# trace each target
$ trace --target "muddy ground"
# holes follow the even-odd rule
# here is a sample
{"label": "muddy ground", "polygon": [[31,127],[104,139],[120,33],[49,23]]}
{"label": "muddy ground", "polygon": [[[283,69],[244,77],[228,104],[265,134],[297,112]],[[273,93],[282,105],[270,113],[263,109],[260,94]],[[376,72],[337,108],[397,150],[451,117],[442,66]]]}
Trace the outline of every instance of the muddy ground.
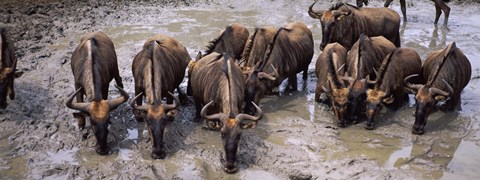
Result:
{"label": "muddy ground", "polygon": [[[416,48],[423,60],[430,51],[444,48],[454,40],[471,61],[473,69],[472,79],[462,95],[462,110],[448,113],[438,112],[430,116],[426,129],[426,134],[420,136],[411,134],[413,101],[394,112],[385,111],[379,116],[377,129],[371,131],[363,130],[364,122],[339,129],[333,119],[333,113],[326,107],[313,101],[316,78],[313,72],[314,60],[310,66],[309,80],[305,81],[299,80],[300,85],[298,91],[265,98],[260,105],[266,114],[256,128],[245,131],[241,140],[238,155],[239,172],[231,176],[222,171],[223,151],[219,132],[206,130],[203,123],[193,123],[194,109],[192,104],[180,107],[179,117],[167,127],[166,136],[167,157],[163,160],[155,160],[150,157],[151,143],[143,123],[137,123],[134,119],[130,107],[125,104],[114,111],[108,141],[113,150],[106,156],[97,155],[94,150],[95,139],[88,127],[84,130],[79,130],[70,110],[64,106],[65,100],[74,90],[70,62],[71,55],[79,41],[80,35],[94,31],[102,31],[111,36],[115,44],[121,73],[126,90],[133,94],[133,79],[131,73],[131,62],[147,38],[158,33],[170,35],[184,44],[193,58],[226,25],[236,22],[243,24],[251,30],[257,26],[280,26],[293,21],[301,21],[307,24],[314,34],[316,59],[321,36],[319,22],[310,18],[307,13],[307,7],[314,1],[283,0],[265,1],[205,0],[120,2],[104,1],[89,1],[21,0],[17,1],[0,1],[0,26],[6,27],[17,48],[18,68],[26,73],[15,83],[16,97],[0,115],[0,179],[87,179],[91,178],[126,179],[148,178],[153,179],[381,179],[479,179],[480,153],[479,99],[480,55],[480,5],[469,1],[461,3],[456,1],[448,4],[452,8],[448,28],[442,27],[443,15],[437,28],[433,25],[434,7],[431,1],[408,1],[407,14],[409,22],[402,22],[401,32],[402,46]],[[120,95],[111,83],[110,98]],[[384,2],[372,1],[370,6],[381,7]],[[399,3],[394,1],[392,8],[400,13]],[[314,7],[318,9],[330,7],[330,2]]]}

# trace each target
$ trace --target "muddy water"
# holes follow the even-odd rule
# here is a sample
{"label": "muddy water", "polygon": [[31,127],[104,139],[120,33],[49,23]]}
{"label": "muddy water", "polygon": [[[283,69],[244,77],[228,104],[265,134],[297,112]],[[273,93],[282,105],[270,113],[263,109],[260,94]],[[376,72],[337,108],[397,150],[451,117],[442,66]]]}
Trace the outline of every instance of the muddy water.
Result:
{"label": "muddy water", "polygon": [[[151,141],[143,123],[136,123],[127,105],[123,105],[114,112],[108,141],[113,150],[109,156],[99,156],[94,152],[95,139],[89,130],[78,131],[70,114],[64,107],[61,100],[55,100],[60,105],[52,107],[36,118],[46,116],[47,122],[58,125],[58,131],[45,137],[40,145],[31,147],[27,145],[22,156],[14,157],[8,153],[18,145],[8,140],[12,136],[16,139],[28,139],[33,135],[25,134],[25,138],[15,136],[13,131],[0,132],[0,175],[7,178],[113,178],[210,179],[247,179],[332,178],[336,179],[359,178],[401,179],[405,178],[450,179],[454,178],[479,179],[480,175],[476,170],[480,163],[480,142],[479,109],[480,102],[478,89],[480,85],[477,79],[472,80],[462,94],[462,111],[448,113],[438,112],[431,115],[426,127],[426,134],[421,136],[411,135],[413,101],[395,112],[383,111],[377,119],[377,128],[372,131],[363,130],[364,122],[337,129],[333,114],[326,106],[313,102],[316,81],[313,61],[310,65],[309,79],[305,82],[299,78],[299,90],[294,92],[283,93],[279,96],[270,96],[262,100],[261,107],[266,114],[255,129],[244,130],[237,159],[240,171],[234,175],[227,175],[222,171],[223,153],[220,132],[206,130],[201,123],[192,122],[195,110],[192,104],[180,108],[180,115],[168,126],[165,137],[167,156],[163,161],[150,159]],[[133,79],[131,73],[131,62],[147,38],[158,33],[169,35],[182,43],[193,57],[227,25],[236,22],[245,25],[251,31],[258,26],[283,26],[286,22],[301,21],[311,28],[315,42],[315,60],[319,54],[318,47],[321,38],[319,22],[310,18],[306,12],[311,1],[284,1],[260,2],[248,1],[227,1],[220,3],[199,4],[189,7],[168,8],[132,7],[132,9],[147,9],[162,15],[157,16],[131,13],[131,17],[119,22],[114,26],[90,27],[106,32],[114,41],[122,77],[127,91],[133,93]],[[429,2],[418,2],[408,9],[409,23],[403,23],[401,31],[402,46],[416,48],[423,60],[430,51],[441,49],[454,40],[472,62],[473,72],[472,77],[479,77],[480,25],[479,5],[452,4],[449,29],[433,26],[434,6]],[[44,49],[55,54],[52,62],[69,56],[83,31],[71,31],[71,36],[59,39]],[[46,87],[63,98],[73,91],[69,66],[63,66],[57,72],[65,76],[59,80],[67,83]],[[47,61],[39,65],[38,74],[50,74],[51,62]],[[382,6],[381,2],[373,1],[370,6]],[[393,9],[400,13],[398,4],[393,4]],[[328,8],[328,4],[316,6],[316,8]],[[60,115],[51,115],[51,111],[60,111]],[[68,89],[60,92],[54,90],[60,87]],[[112,96],[118,96],[112,85]],[[185,91],[186,79],[181,86]]]}

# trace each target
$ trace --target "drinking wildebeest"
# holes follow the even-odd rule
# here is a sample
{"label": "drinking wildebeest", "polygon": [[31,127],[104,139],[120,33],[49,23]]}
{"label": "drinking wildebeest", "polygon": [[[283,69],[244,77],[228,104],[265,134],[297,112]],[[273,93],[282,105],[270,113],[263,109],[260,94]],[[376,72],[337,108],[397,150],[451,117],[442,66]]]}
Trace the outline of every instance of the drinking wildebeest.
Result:
{"label": "drinking wildebeest", "polygon": [[[135,82],[135,93],[136,97],[132,100],[130,104],[134,110],[135,118],[140,122],[146,119],[148,129],[153,140],[153,146],[151,156],[155,159],[161,159],[165,157],[164,142],[163,143],[164,130],[168,123],[174,119],[178,112],[176,108],[181,101],[171,93],[176,89],[180,96],[185,96],[182,99],[186,100],[186,96],[179,87],[185,75],[185,71],[191,58],[185,48],[177,41],[170,37],[160,34],[152,37],[145,42],[142,50],[134,57],[132,68],[132,72]],[[142,99],[144,95],[146,99],[146,105],[142,105]],[[167,98],[167,104],[162,102],[162,98]],[[175,102],[172,105],[174,98]]]}
{"label": "drinking wildebeest", "polygon": [[399,48],[394,50],[385,57],[378,71],[377,78],[373,81],[366,81],[369,83],[374,85],[374,87],[367,90],[366,107],[367,123],[365,128],[371,131],[374,127],[374,119],[376,115],[383,107],[383,105],[395,110],[401,106],[406,102],[408,102],[408,95],[403,82],[404,78],[410,75],[421,73],[421,59],[417,52],[412,48]]}
{"label": "drinking wildebeest", "polygon": [[[68,99],[66,103],[66,107],[81,111],[73,115],[77,118],[79,127],[83,129],[85,125],[85,116],[89,117],[97,142],[96,152],[101,155],[106,155],[109,151],[107,144],[108,128],[110,121],[110,116],[109,111],[113,110],[124,102],[128,100],[128,94],[122,89],[123,85],[118,69],[117,60],[113,43],[107,35],[101,32],[95,32],[82,36],[80,45],[75,50],[72,55],[71,64],[72,70],[74,77],[76,91]],[[108,101],[108,94],[109,84],[114,78],[116,82],[116,85],[122,96]],[[77,102],[72,102],[75,95]],[[84,102],[84,94],[86,98],[86,102]]]}
{"label": "drinking wildebeest", "polygon": [[[196,62],[189,72],[193,97],[195,101],[197,119],[201,118],[205,119],[209,128],[216,129],[220,128],[225,152],[225,159],[224,170],[228,173],[234,173],[238,170],[236,164],[236,156],[238,148],[238,144],[241,138],[242,129],[255,127],[256,123],[262,116],[262,111],[257,105],[253,103],[257,111],[257,115],[253,116],[242,113],[242,106],[244,99],[245,81],[241,70],[225,53],[221,55],[217,53],[211,53]],[[205,107],[201,108],[202,103]]]}
{"label": "drinking wildebeest", "polygon": [[320,20],[322,28],[322,40],[320,46],[321,51],[325,46],[328,43],[338,42],[348,50],[352,49],[352,45],[359,39],[361,33],[369,37],[376,36],[382,36],[394,43],[396,47],[400,47],[400,37],[399,33],[400,21],[400,17],[397,12],[387,8],[360,8],[347,4],[339,2],[327,11],[324,10],[320,11],[314,11],[313,7],[317,0],[309,7],[308,13],[312,18]]}
{"label": "drinking wildebeest", "polygon": [[415,122],[411,132],[414,134],[423,134],[428,117],[431,113],[435,112],[437,103],[439,102],[446,101],[443,107],[446,110],[451,111],[460,106],[461,92],[468,83],[469,83],[471,75],[471,65],[468,59],[458,47],[457,49],[455,42],[454,42],[442,50],[438,50],[433,52],[428,55],[422,67],[422,76],[426,83],[427,84],[410,84],[409,79],[418,75],[411,75],[405,78],[404,83],[405,81],[406,86],[414,90],[416,103],[415,108]]}
{"label": "drinking wildebeest", "polygon": [[315,101],[320,101],[320,95],[324,92],[327,96],[327,100],[324,102],[332,106],[332,108],[338,121],[338,125],[342,127],[345,126],[345,117],[348,101],[349,90],[343,81],[338,78],[344,74],[344,67],[346,59],[347,53],[346,49],[338,43],[331,43],[326,46],[324,50],[319,56],[316,63],[316,73],[318,79],[315,94]]}

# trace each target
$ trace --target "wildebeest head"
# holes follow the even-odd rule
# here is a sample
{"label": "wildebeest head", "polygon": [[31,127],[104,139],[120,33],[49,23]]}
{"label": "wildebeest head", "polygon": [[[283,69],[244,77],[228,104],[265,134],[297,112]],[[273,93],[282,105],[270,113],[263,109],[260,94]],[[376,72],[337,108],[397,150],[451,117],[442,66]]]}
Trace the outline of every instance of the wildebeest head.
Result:
{"label": "wildebeest head", "polygon": [[413,84],[409,83],[409,79],[413,77],[418,76],[418,73],[413,75],[407,76],[404,80],[405,85],[412,90],[416,91],[415,99],[416,103],[415,108],[415,120],[414,125],[412,129],[412,133],[420,135],[424,133],[424,127],[429,114],[433,112],[437,103],[440,102],[445,101],[454,91],[450,84],[449,84],[444,80],[442,79],[446,86],[448,90],[448,92],[439,89],[434,87],[430,87],[430,82],[425,85],[417,84]]}
{"label": "wildebeest head", "polygon": [[344,127],[346,126],[345,119],[345,115],[347,111],[349,89],[345,87],[344,86],[341,82],[337,80],[337,84],[329,80],[326,81],[329,86],[328,90],[326,87],[322,87],[324,92],[326,92],[332,101],[332,104],[333,110],[338,120],[338,126],[340,127]]}
{"label": "wildebeest head", "polygon": [[[234,173],[238,170],[236,164],[236,156],[238,148],[238,144],[240,140],[242,132],[242,129],[253,128],[255,127],[257,121],[261,119],[263,115],[262,110],[253,102],[251,102],[256,109],[256,115],[254,116],[246,114],[241,113],[235,116],[231,113],[228,115],[224,113],[220,113],[209,115],[207,115],[207,110],[209,106],[211,106],[214,101],[211,101],[202,108],[201,112],[201,116],[208,121],[219,121],[221,125],[221,135],[224,147],[225,153],[225,157],[226,161],[224,165],[224,170],[228,173]],[[212,123],[207,123],[208,124],[214,124]]]}
{"label": "wildebeest head", "polygon": [[97,140],[97,145],[96,152],[101,155],[106,155],[109,150],[107,145],[108,125],[110,122],[110,116],[109,111],[113,110],[124,102],[128,100],[129,96],[123,89],[116,85],[114,86],[121,92],[121,97],[109,100],[104,100],[81,103],[73,102],[75,95],[83,89],[80,88],[73,94],[69,97],[66,103],[66,107],[73,109],[78,110],[86,114],[90,118],[94,134]]}
{"label": "wildebeest head", "polygon": [[138,94],[135,98],[131,100],[130,104],[132,108],[136,111],[141,111],[141,113],[137,113],[143,115],[146,120],[148,129],[152,139],[153,139],[153,147],[151,157],[155,159],[163,159],[166,154],[164,148],[163,137],[165,128],[169,122],[173,121],[178,112],[177,108],[180,103],[179,99],[170,92],[168,93],[174,98],[175,102],[174,104],[161,104],[156,101],[152,104],[137,106],[135,104],[137,98],[143,95],[142,93]]}
{"label": "wildebeest head", "polygon": [[363,5],[364,3],[367,7],[369,2],[367,1],[369,0],[356,0],[357,7],[363,7]]}
{"label": "wildebeest head", "polygon": [[258,103],[265,95],[265,93],[271,91],[267,88],[272,86],[267,85],[272,83],[276,80],[276,76],[278,76],[278,73],[272,64],[273,74],[270,74],[259,70],[255,70],[251,72],[246,81],[245,102],[246,102],[245,107],[245,112],[252,115],[255,111],[255,108],[251,102],[255,102]]}
{"label": "wildebeest head", "polygon": [[[313,7],[318,0],[316,0],[309,8],[308,12],[311,18],[318,19],[321,21],[322,31],[322,41],[320,45],[320,50],[323,50],[325,46],[329,43],[331,34],[334,30],[335,26],[338,22],[343,20],[345,17],[351,15],[351,10],[347,7],[350,6],[343,3],[343,4],[340,3],[331,8],[327,11],[315,11],[314,12]],[[346,9],[344,10],[339,8],[343,6],[342,5],[346,7]]]}

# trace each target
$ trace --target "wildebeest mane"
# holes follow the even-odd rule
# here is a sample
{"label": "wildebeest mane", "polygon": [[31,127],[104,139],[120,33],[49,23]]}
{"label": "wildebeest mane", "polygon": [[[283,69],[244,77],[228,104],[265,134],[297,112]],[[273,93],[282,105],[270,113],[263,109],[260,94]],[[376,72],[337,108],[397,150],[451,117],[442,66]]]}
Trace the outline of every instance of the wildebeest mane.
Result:
{"label": "wildebeest mane", "polygon": [[382,63],[378,71],[377,71],[378,73],[376,78],[375,89],[377,89],[382,85],[383,81],[384,78],[387,71],[388,71],[389,65],[392,60],[391,59],[394,54],[395,54],[398,49],[396,47]]}
{"label": "wildebeest mane", "polygon": [[209,54],[213,52],[218,43],[221,43],[219,42],[223,41],[223,37],[227,30],[228,31],[232,31],[232,30],[231,26],[227,26],[225,30],[222,32],[220,36],[210,41],[208,45],[207,46],[207,50],[204,52],[207,54]]}
{"label": "wildebeest mane", "polygon": [[101,72],[101,66],[100,62],[97,62],[101,59],[100,58],[98,54],[97,49],[99,46],[99,45],[98,41],[94,38],[90,38],[91,47],[91,51],[92,71],[92,77],[94,85],[94,101],[100,101],[102,98],[102,91]]}
{"label": "wildebeest mane", "polygon": [[247,41],[247,43],[245,47],[244,52],[242,56],[245,61],[248,61],[249,60],[250,52],[251,54],[251,49],[253,45],[256,35],[259,29],[258,27],[255,27],[254,33],[251,35]]}
{"label": "wildebeest mane", "polygon": [[345,5],[350,7],[347,8],[351,8],[358,9],[358,7],[350,4],[349,3],[339,2],[335,3],[337,4],[332,5],[332,7],[328,10],[338,10],[341,6]]}
{"label": "wildebeest mane", "polygon": [[277,38],[282,31],[283,30],[290,31],[290,30],[283,27],[282,27],[278,29],[272,40],[269,44],[267,48],[266,53],[264,56],[263,60],[262,60],[260,65],[258,66],[257,71],[262,71],[267,63],[268,60],[273,51],[274,46],[277,40]]}
{"label": "wildebeest mane", "polygon": [[[456,48],[456,45],[454,41],[450,46],[446,48],[444,52],[442,52],[444,55],[441,61],[437,62],[437,64],[433,72],[435,72],[434,73],[432,78],[428,78],[428,81],[426,85],[427,87],[431,87],[433,83],[437,78],[442,68],[446,61],[448,56],[451,54],[455,56],[457,55],[455,53],[451,53],[453,52],[452,49]],[[456,59],[456,56],[455,58],[452,59]]]}

